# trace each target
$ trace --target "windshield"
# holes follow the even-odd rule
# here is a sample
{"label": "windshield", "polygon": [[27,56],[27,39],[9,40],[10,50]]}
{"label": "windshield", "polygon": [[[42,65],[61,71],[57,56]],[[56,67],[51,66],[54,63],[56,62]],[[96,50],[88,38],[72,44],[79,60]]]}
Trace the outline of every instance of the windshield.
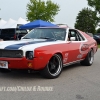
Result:
{"label": "windshield", "polygon": [[65,40],[66,33],[66,29],[60,28],[38,28],[34,29],[31,31],[26,35],[25,35],[23,39],[50,39],[61,40]]}

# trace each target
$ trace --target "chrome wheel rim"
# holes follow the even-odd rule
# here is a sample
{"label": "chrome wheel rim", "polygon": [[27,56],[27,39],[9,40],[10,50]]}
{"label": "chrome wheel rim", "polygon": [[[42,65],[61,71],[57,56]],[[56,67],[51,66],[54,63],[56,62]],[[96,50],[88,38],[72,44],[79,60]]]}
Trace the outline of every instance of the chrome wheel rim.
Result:
{"label": "chrome wheel rim", "polygon": [[53,76],[57,76],[61,71],[62,67],[62,63],[61,59],[58,55],[54,55],[56,56],[53,56],[50,60],[47,65],[49,73]]}
{"label": "chrome wheel rim", "polygon": [[92,64],[94,59],[94,54],[92,50],[89,54],[89,60],[90,64]]}

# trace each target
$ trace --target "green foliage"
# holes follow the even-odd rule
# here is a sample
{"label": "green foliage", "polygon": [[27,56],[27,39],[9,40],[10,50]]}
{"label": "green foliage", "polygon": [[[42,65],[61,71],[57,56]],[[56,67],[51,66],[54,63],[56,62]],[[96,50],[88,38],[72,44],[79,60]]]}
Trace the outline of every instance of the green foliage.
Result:
{"label": "green foliage", "polygon": [[100,45],[98,45],[98,48],[100,48]]}
{"label": "green foliage", "polygon": [[60,8],[58,4],[56,3],[54,3],[50,0],[45,1],[39,0],[30,0],[30,1],[27,5],[27,10],[26,14],[28,22],[29,21],[38,20],[39,19],[51,22],[54,22],[54,16],[58,14],[58,12],[60,9],[58,8]]}
{"label": "green foliage", "polygon": [[88,5],[94,8],[96,12],[97,11],[100,15],[100,0],[86,0],[88,1]]}
{"label": "green foliage", "polygon": [[99,18],[98,23],[100,22],[100,0],[86,0],[88,1],[88,5],[92,7],[92,9],[93,7],[96,13],[97,11],[98,20]]}
{"label": "green foliage", "polygon": [[90,8],[83,8],[78,14],[78,16],[76,18],[76,22],[74,26],[76,26],[74,27],[85,32],[91,33],[95,33],[95,29],[97,25],[98,21],[98,19],[96,15],[96,12],[91,10]]}
{"label": "green foliage", "polygon": [[96,31],[96,33],[100,33],[100,29],[99,27]]}

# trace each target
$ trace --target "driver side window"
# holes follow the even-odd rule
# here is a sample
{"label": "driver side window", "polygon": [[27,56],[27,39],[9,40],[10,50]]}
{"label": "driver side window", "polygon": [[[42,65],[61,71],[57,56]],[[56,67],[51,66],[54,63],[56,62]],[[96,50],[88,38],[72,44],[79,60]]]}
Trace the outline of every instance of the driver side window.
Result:
{"label": "driver side window", "polygon": [[84,39],[80,33],[78,31],[74,30],[69,30],[69,34],[68,37],[70,37],[70,41],[72,37],[73,38],[72,41],[84,41]]}

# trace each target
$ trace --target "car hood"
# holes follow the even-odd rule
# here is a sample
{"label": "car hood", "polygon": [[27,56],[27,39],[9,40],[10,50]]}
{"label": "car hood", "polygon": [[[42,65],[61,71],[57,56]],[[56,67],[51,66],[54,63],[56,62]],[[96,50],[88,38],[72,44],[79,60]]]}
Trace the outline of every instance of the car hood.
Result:
{"label": "car hood", "polygon": [[63,41],[52,41],[44,39],[33,39],[35,40],[31,39],[22,39],[24,40],[14,41],[1,41],[0,44],[0,49],[14,50],[18,50],[29,51],[27,50],[31,51],[35,50],[34,49],[42,46],[51,45],[62,43],[66,43]]}

